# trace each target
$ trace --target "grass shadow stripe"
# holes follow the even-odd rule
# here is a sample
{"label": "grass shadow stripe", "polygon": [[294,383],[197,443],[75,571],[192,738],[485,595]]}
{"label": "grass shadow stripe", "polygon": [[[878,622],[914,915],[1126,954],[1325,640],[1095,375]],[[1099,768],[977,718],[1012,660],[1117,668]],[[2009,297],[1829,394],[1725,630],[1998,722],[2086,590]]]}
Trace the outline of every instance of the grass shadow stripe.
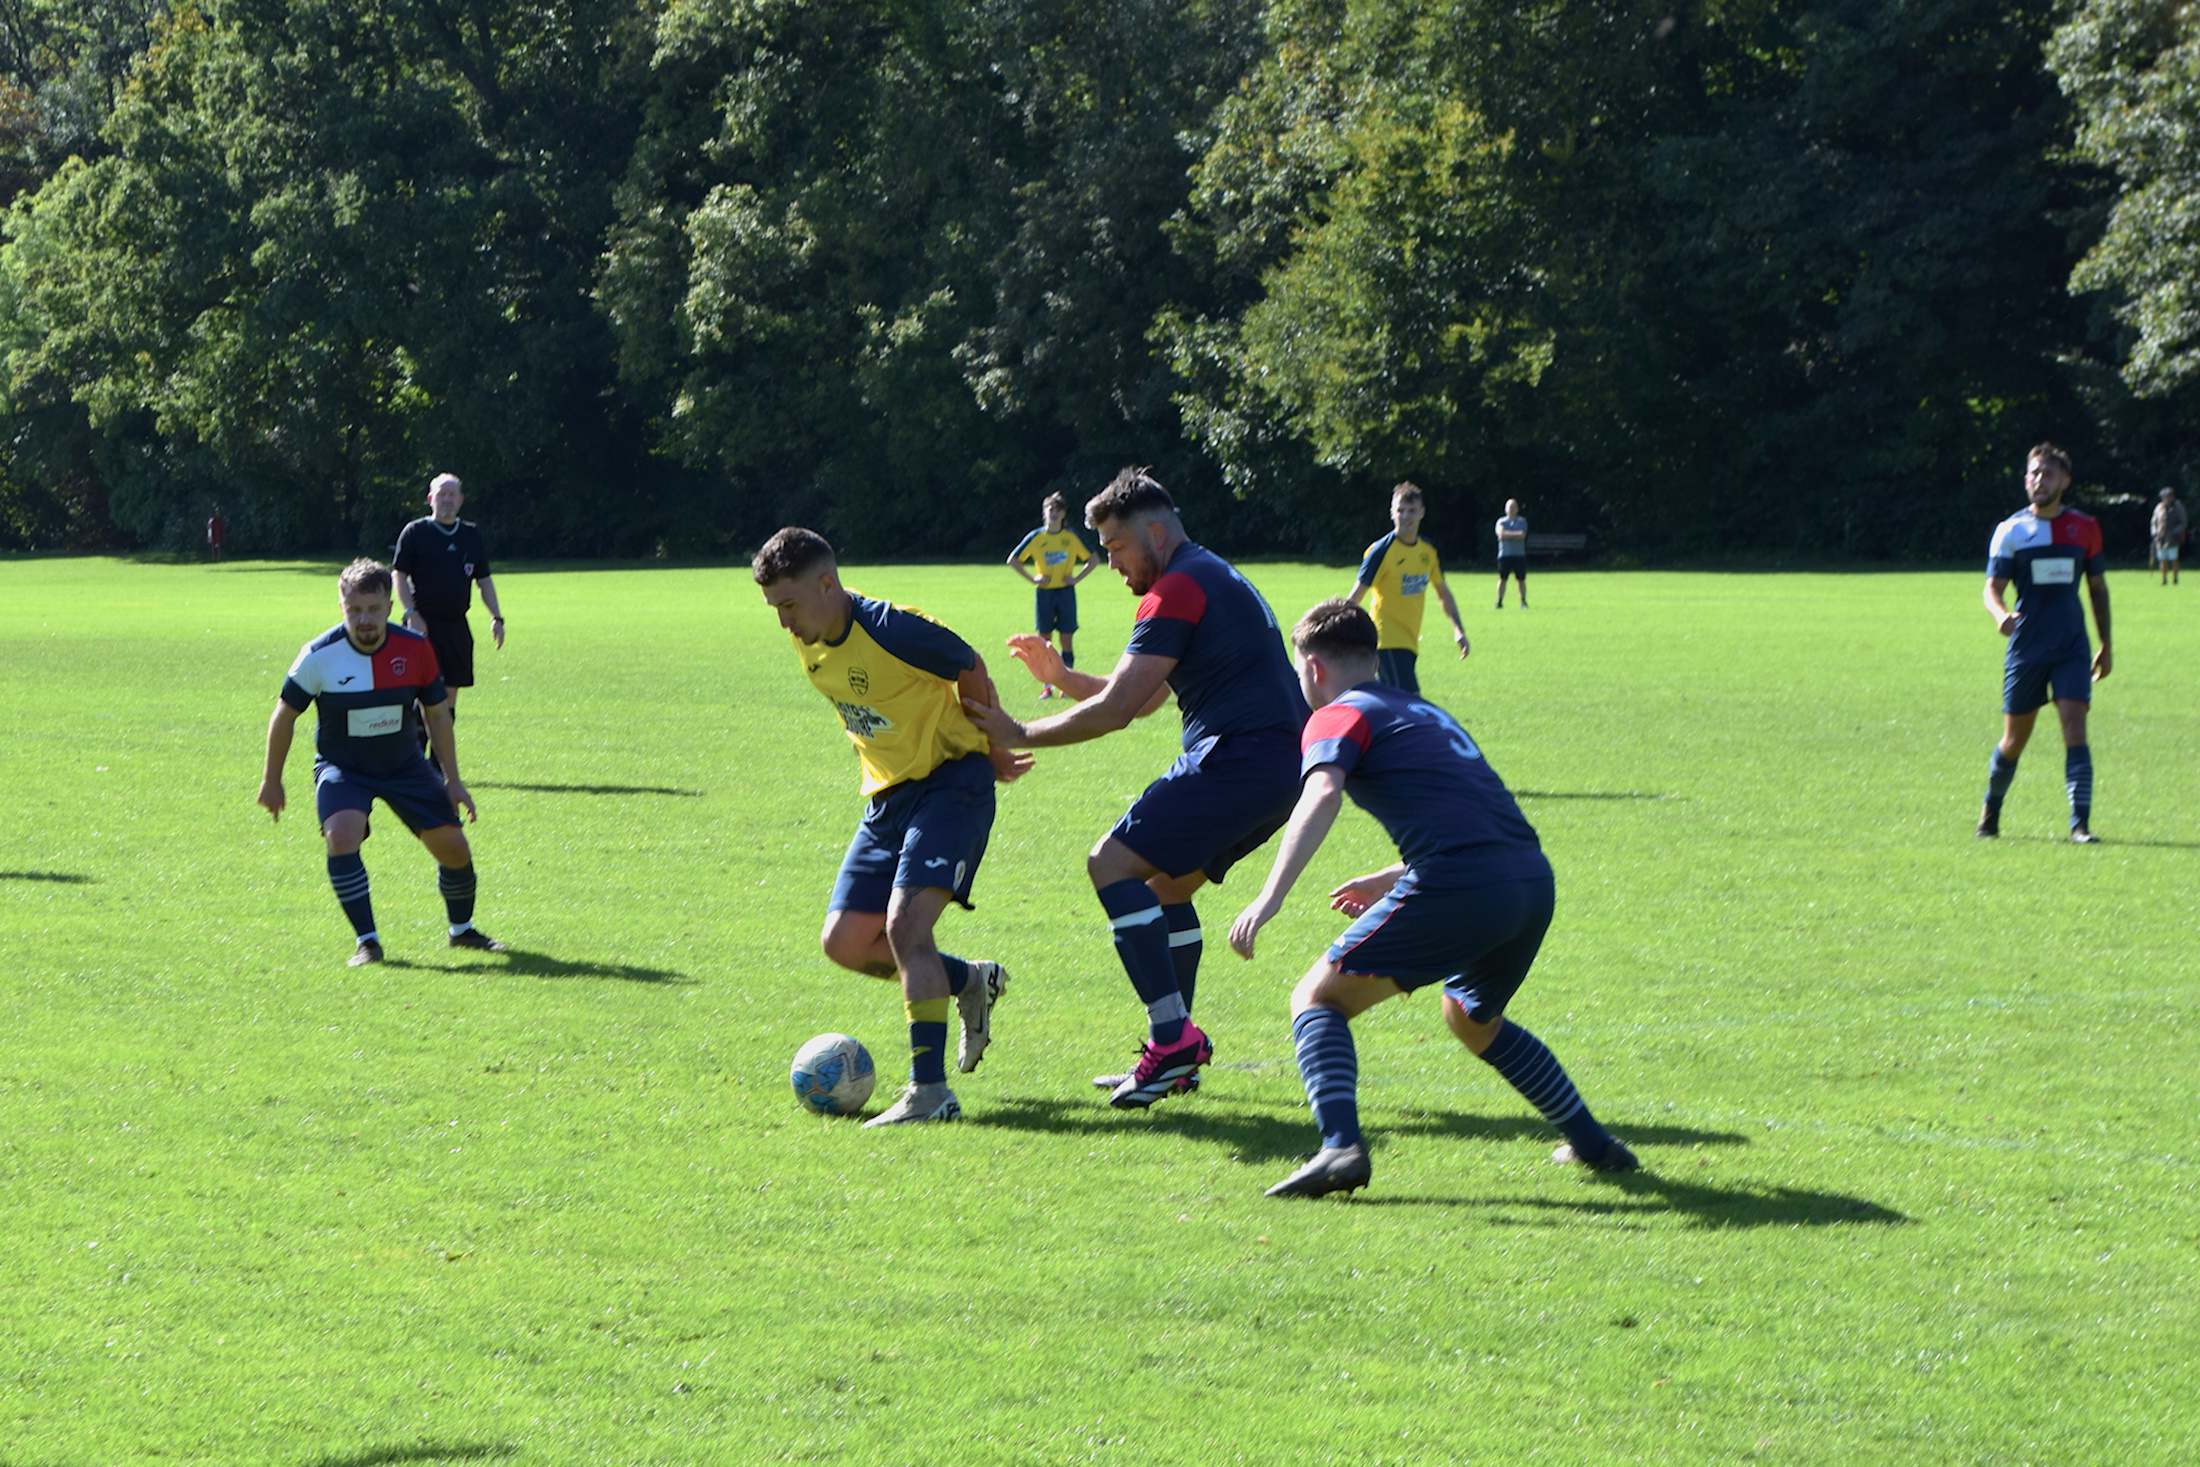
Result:
{"label": "grass shadow stripe", "polygon": [[483,1444],[475,1443],[460,1444],[421,1442],[411,1445],[373,1449],[342,1456],[325,1456],[313,1459],[306,1467],[395,1467],[399,1464],[416,1463],[473,1462],[507,1459],[517,1455],[517,1447],[508,1443]]}
{"label": "grass shadow stripe", "polygon": [[7,880],[64,884],[97,884],[98,878],[78,873],[24,870],[20,871],[0,871],[0,880]]}

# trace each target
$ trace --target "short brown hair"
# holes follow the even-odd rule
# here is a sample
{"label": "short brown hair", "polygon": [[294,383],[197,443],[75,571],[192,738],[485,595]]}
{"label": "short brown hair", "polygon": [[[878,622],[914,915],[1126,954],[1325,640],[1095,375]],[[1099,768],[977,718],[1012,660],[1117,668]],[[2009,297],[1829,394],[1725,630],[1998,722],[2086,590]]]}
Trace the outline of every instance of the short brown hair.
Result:
{"label": "short brown hair", "polygon": [[1374,621],[1367,611],[1343,598],[1332,598],[1316,604],[1298,622],[1291,634],[1292,645],[1302,655],[1376,659],[1378,651],[1378,633]]}
{"label": "short brown hair", "polygon": [[2041,459],[2055,464],[2068,476],[2072,471],[2072,464],[2069,454],[2051,441],[2043,441],[2029,450],[2026,460]]}
{"label": "short brown hair", "polygon": [[756,553],[752,561],[752,574],[758,586],[768,586],[780,580],[799,577],[835,564],[834,550],[821,535],[805,528],[789,526],[776,531]]}
{"label": "short brown hair", "polygon": [[378,591],[386,597],[392,593],[392,571],[380,562],[369,558],[359,558],[352,562],[339,574],[339,596],[349,596],[363,591],[370,592]]}
{"label": "short brown hair", "polygon": [[1150,474],[1146,467],[1125,467],[1103,490],[1088,501],[1085,510],[1086,526],[1096,529],[1108,520],[1124,521],[1158,512],[1175,513],[1176,507],[1170,495]]}
{"label": "short brown hair", "polygon": [[1068,507],[1068,502],[1063,494],[1056,492],[1048,495],[1043,502],[1043,509],[1049,511],[1059,509],[1066,515]]}
{"label": "short brown hair", "polygon": [[1424,499],[1423,491],[1417,485],[1410,481],[1400,481],[1391,492],[1393,502],[1404,496],[1410,496],[1416,499]]}

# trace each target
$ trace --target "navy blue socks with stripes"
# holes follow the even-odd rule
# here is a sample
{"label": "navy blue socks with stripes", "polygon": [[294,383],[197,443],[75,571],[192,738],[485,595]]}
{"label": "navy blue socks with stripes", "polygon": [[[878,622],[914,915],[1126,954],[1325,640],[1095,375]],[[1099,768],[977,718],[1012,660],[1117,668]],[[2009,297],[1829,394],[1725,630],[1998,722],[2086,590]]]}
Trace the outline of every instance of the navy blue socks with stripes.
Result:
{"label": "navy blue socks with stripes", "polygon": [[1097,894],[1110,922],[1117,954],[1148,1013],[1151,1040],[1159,1046],[1172,1046],[1181,1041],[1188,1013],[1172,961],[1167,926],[1159,899],[1144,881],[1125,879],[1101,888]]}
{"label": "navy blue socks with stripes", "polygon": [[1189,902],[1163,905],[1163,916],[1168,928],[1170,955],[1183,1005],[1187,1014],[1193,1009],[1198,969],[1203,951],[1203,934],[1196,908]]}
{"label": "navy blue socks with stripes", "polygon": [[2093,772],[2089,744],[2066,747],[2066,789],[2069,801],[2071,825],[2073,829],[2089,825],[2093,777]]}
{"label": "navy blue socks with stripes", "polygon": [[1550,1122],[1564,1134],[1579,1159],[1593,1166],[1602,1160],[1614,1139],[1588,1110],[1566,1072],[1549,1049],[1526,1028],[1507,1020],[1481,1058],[1492,1066]]}
{"label": "navy blue socks with stripes", "polygon": [[327,857],[327,869],[331,884],[347,918],[353,926],[359,941],[378,940],[372,909],[369,878],[361,857],[356,851],[345,855]]}
{"label": "navy blue socks with stripes", "polygon": [[446,904],[450,935],[455,936],[470,927],[475,903],[477,885],[474,865],[470,861],[466,866],[455,868],[439,865],[437,869],[438,889]]}
{"label": "navy blue socks with stripes", "polygon": [[1362,1143],[1356,1100],[1357,1068],[1356,1050],[1347,1017],[1338,1010],[1317,1006],[1302,1011],[1293,1021],[1292,1032],[1299,1070],[1324,1148],[1343,1148]]}

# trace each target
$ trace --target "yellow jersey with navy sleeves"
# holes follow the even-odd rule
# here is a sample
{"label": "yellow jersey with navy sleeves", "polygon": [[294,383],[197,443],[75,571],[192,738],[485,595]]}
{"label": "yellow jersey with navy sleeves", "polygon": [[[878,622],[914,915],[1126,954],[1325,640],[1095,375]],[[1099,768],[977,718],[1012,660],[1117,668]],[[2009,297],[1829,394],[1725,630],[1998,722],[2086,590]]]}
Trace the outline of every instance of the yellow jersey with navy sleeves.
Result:
{"label": "yellow jersey with navy sleeves", "polygon": [[1023,563],[1038,580],[1040,589],[1058,589],[1069,586],[1079,569],[1093,558],[1081,537],[1072,530],[1048,531],[1043,527],[1028,534],[1012,553],[1010,561]]}
{"label": "yellow jersey with navy sleeves", "polygon": [[1369,611],[1378,629],[1378,648],[1417,651],[1428,589],[1443,584],[1437,549],[1424,537],[1409,545],[1399,541],[1394,530],[1369,546],[1357,577],[1357,584],[1373,588]]}
{"label": "yellow jersey with navy sleeves", "polygon": [[840,641],[811,644],[792,638],[807,676],[835,708],[860,758],[865,796],[927,776],[944,764],[988,749],[988,742],[962,709],[956,678],[976,666],[976,654],[961,638],[920,611],[851,593],[852,621]]}

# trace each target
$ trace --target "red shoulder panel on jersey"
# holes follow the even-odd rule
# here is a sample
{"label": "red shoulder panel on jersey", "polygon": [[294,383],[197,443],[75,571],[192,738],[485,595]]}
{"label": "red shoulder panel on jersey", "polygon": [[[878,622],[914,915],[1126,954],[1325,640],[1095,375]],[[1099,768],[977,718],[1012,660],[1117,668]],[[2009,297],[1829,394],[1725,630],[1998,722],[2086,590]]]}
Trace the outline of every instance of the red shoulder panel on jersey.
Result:
{"label": "red shoulder panel on jersey", "polygon": [[1170,572],[1159,578],[1141,600],[1136,611],[1135,620],[1168,619],[1197,623],[1203,618],[1207,603],[1206,594],[1193,577],[1181,572]]}
{"label": "red shoulder panel on jersey", "polygon": [[373,656],[373,681],[376,688],[408,686],[427,687],[439,676],[439,668],[431,645],[426,638],[410,630],[394,627],[389,628],[384,641]]}
{"label": "red shoulder panel on jersey", "polygon": [[2077,545],[2090,557],[2102,554],[2103,544],[2098,519],[2080,511],[2067,510],[2053,521],[2054,532],[2050,543],[2064,543]]}
{"label": "red shoulder panel on jersey", "polygon": [[1350,739],[1365,753],[1372,743],[1372,728],[1365,716],[1358,709],[1342,703],[1331,703],[1315,711],[1303,727],[1301,744],[1302,752],[1325,740],[1341,738]]}

